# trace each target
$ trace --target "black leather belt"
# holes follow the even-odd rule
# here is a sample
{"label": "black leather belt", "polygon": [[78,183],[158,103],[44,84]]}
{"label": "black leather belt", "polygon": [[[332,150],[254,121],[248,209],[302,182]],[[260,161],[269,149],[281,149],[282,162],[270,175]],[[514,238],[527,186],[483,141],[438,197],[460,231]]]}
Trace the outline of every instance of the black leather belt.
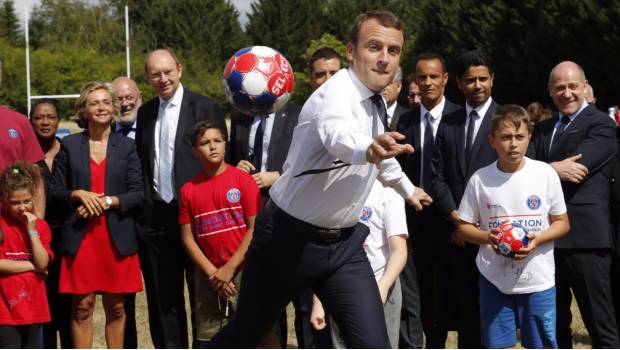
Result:
{"label": "black leather belt", "polygon": [[318,244],[331,244],[345,239],[353,233],[355,227],[328,229],[330,228],[324,228],[307,223],[294,217],[279,209],[279,214],[277,218],[282,220],[290,229],[293,233],[298,235],[311,242]]}

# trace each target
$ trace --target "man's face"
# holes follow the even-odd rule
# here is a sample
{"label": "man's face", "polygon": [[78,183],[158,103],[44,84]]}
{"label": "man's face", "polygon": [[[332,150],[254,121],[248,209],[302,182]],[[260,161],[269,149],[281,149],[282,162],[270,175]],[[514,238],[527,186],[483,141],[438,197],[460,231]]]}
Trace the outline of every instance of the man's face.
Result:
{"label": "man's face", "polygon": [[527,150],[531,135],[528,123],[521,123],[518,129],[511,122],[504,122],[493,134],[488,137],[492,148],[496,151],[501,162],[508,165],[518,165],[523,159]]}
{"label": "man's face", "polygon": [[152,88],[156,91],[159,96],[165,100],[170,100],[180,85],[180,79],[182,75],[182,67],[176,64],[172,56],[167,51],[161,50],[152,52],[147,60],[146,69],[146,77]]}
{"label": "man's face", "polygon": [[404,40],[403,34],[399,30],[382,26],[376,19],[371,19],[362,23],[359,33],[357,43],[349,43],[347,46],[347,56],[351,63],[351,67],[356,76],[367,88],[376,93],[381,92],[392,80],[398,68]]}
{"label": "man's face", "polygon": [[382,93],[386,101],[386,103],[388,107],[393,105],[396,101],[401,90],[402,86],[402,81],[399,81],[393,80],[389,85],[385,87]]}
{"label": "man's face", "polygon": [[467,102],[471,107],[475,108],[485,103],[491,95],[492,91],[494,75],[490,73],[488,67],[484,66],[470,66],[465,72],[461,78],[457,80],[458,86],[465,96]]}
{"label": "man's face", "polygon": [[550,96],[559,112],[563,115],[569,116],[578,111],[583,103],[585,98],[585,90],[587,83],[583,78],[577,67],[566,64],[557,67],[548,86]]}
{"label": "man's face", "polygon": [[44,139],[54,138],[59,125],[59,118],[56,109],[53,105],[47,103],[43,103],[36,106],[30,121],[34,131],[37,137]]}
{"label": "man's face", "polygon": [[448,75],[444,70],[440,60],[436,59],[430,60],[422,60],[417,63],[415,77],[416,82],[419,87],[420,97],[421,102],[427,110],[431,110],[435,106],[440,103],[444,93],[444,88],[448,81]]}
{"label": "man's face", "polygon": [[341,64],[340,60],[336,58],[326,59],[321,58],[313,62],[313,71],[310,77],[310,83],[313,90],[315,90],[319,87],[334,75],[341,68]]}
{"label": "man's face", "polygon": [[120,121],[126,124],[130,124],[134,122],[136,118],[138,109],[142,103],[141,94],[135,85],[126,81],[122,81],[114,84],[114,88],[116,92],[116,96],[120,104]]}
{"label": "man's face", "polygon": [[204,166],[211,168],[219,166],[224,161],[226,142],[225,142],[220,130],[216,128],[211,128],[206,130],[196,143],[192,150],[193,154],[197,157]]}
{"label": "man's face", "polygon": [[419,87],[415,81],[411,81],[409,85],[408,96],[408,100],[411,107],[412,108],[416,107],[417,106],[421,103],[420,88]]}

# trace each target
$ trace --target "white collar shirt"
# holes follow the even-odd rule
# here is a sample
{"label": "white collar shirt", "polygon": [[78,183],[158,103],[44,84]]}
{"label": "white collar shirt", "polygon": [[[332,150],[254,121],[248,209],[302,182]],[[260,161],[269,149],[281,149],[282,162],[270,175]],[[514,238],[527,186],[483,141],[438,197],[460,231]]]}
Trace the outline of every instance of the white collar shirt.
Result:
{"label": "white collar shirt", "polygon": [[475,142],[480,126],[492,102],[492,98],[490,96],[486,102],[475,108],[473,108],[468,104],[466,102],[466,121],[464,131],[465,135],[464,140],[464,146],[466,142],[466,135],[470,120],[469,116],[472,110],[475,110],[479,116],[475,120],[473,138],[472,142]]}
{"label": "white collar shirt", "polygon": [[[269,150],[271,135],[273,128],[275,117],[275,113],[271,113],[265,120],[265,123],[263,136],[262,159],[261,166],[258,172],[263,172],[267,171],[268,167]],[[252,154],[254,153],[254,148],[255,136],[261,121],[261,116],[255,116],[250,130],[249,141],[249,153]]]}
{"label": "white collar shirt", "polygon": [[350,69],[342,69],[312,94],[302,108],[281,177],[275,182],[270,191],[270,195],[275,204],[291,216],[308,223],[325,228],[341,228],[355,226],[375,179],[396,190],[403,198],[407,198],[413,194],[415,188],[402,171],[397,161],[393,158],[383,161],[379,169],[373,164],[366,162],[366,151],[373,140],[373,136],[384,132],[383,126],[379,119],[377,109],[370,99],[375,94],[365,86]]}
{"label": "white collar shirt", "polygon": [[392,105],[387,108],[387,125],[390,126],[398,103],[395,101]]}
{"label": "white collar shirt", "polygon": [[[429,111],[424,106],[423,104],[420,104],[420,133],[419,138],[421,141],[419,146],[419,150],[421,153],[421,158],[419,159],[424,159],[424,152],[428,151],[432,153],[432,150],[424,150],[424,137],[426,130],[426,122],[425,117],[426,113],[430,113],[431,119],[431,126],[433,130],[433,139],[436,137],[437,131],[442,118],[443,110],[445,106],[445,97],[442,96],[440,103],[438,104]],[[424,171],[430,171],[430,169],[424,169],[423,162],[421,162],[420,171],[420,179],[423,179]]]}
{"label": "white collar shirt", "polygon": [[[155,124],[154,139],[154,160],[153,164],[154,184],[154,188],[159,197],[159,182],[158,176],[159,172],[160,138],[160,133],[162,118],[171,118],[171,127],[164,131],[168,133],[170,142],[168,146],[172,155],[174,155],[174,146],[176,134],[184,90],[181,83],[172,98],[167,101],[159,97],[159,106],[157,119]],[[171,169],[174,169],[174,156],[172,158]],[[171,174],[172,177],[175,174]]]}

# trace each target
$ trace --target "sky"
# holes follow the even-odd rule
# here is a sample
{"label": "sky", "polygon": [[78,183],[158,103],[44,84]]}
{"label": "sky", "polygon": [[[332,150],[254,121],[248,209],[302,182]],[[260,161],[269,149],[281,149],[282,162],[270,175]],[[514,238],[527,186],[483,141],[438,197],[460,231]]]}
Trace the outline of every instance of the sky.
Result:
{"label": "sky", "polygon": [[[247,13],[251,12],[251,4],[257,0],[229,0],[237,9],[241,14],[239,19],[243,29],[248,22]],[[23,20],[24,18],[24,11],[27,6],[31,12],[32,8],[40,3],[40,0],[14,0],[16,10],[20,18],[20,26],[24,26]],[[98,0],[88,0],[92,2],[96,2]]]}

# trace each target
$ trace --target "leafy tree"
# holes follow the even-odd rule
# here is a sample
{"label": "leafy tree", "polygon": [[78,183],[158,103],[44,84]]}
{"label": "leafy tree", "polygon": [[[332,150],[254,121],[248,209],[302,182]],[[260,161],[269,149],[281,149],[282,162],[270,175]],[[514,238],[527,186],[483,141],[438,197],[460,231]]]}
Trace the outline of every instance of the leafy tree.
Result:
{"label": "leafy tree", "polygon": [[23,38],[20,29],[19,20],[15,10],[14,4],[13,0],[4,0],[0,8],[0,36],[7,39],[12,45],[19,46],[23,46]]}
{"label": "leafy tree", "polygon": [[261,0],[252,4],[252,12],[250,16],[246,31],[251,40],[252,45],[265,45],[273,48],[283,53],[296,71],[303,70],[306,64],[302,57],[312,39],[320,37],[323,33],[323,4],[310,0]]}

